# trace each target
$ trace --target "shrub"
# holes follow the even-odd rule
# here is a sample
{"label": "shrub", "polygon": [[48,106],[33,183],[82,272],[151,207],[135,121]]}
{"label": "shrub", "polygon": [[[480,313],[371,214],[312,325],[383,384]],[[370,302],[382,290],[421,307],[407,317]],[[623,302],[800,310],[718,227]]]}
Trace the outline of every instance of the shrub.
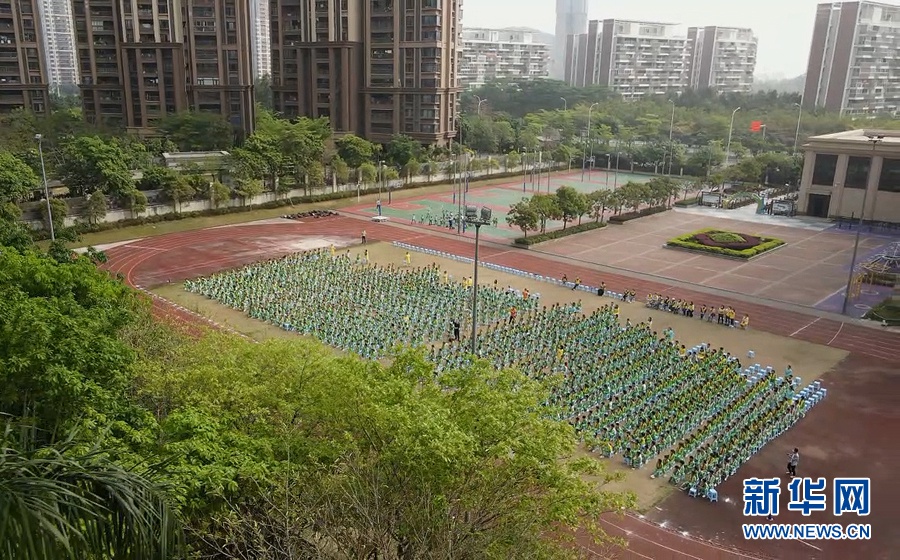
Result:
{"label": "shrub", "polygon": [[700,199],[696,197],[692,197],[694,198],[690,198],[676,201],[673,206],[680,207],[686,207],[693,206],[699,204]]}
{"label": "shrub", "polygon": [[766,238],[737,233],[718,230],[711,228],[706,228],[670,239],[666,245],[670,247],[675,247],[717,255],[745,259],[750,258],[784,245],[784,241],[773,238]]}
{"label": "shrub", "polygon": [[514,240],[515,244],[521,246],[530,246],[539,243],[568,236],[571,235],[604,227],[607,224],[599,222],[586,222],[579,225],[572,226],[565,229],[556,230],[540,234],[533,235],[528,237],[519,237]]}
{"label": "shrub", "polygon": [[643,217],[656,214],[667,211],[669,208],[665,206],[658,206],[643,209],[638,211],[626,212],[610,217],[608,221],[611,224],[621,225],[626,222]]}
{"label": "shrub", "polygon": [[900,325],[900,302],[890,297],[888,297],[865,314],[863,318],[880,322],[884,322],[891,326],[895,326]]}

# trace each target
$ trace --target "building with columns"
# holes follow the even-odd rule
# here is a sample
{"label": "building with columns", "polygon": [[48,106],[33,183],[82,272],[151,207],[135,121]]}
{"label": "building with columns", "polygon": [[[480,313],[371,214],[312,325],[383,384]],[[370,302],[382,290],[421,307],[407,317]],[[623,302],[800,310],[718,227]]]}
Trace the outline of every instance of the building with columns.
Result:
{"label": "building with columns", "polygon": [[[830,217],[859,218],[862,211],[865,220],[900,223],[900,133],[896,131],[855,130],[811,137],[803,146],[805,157],[799,192],[798,209],[800,213],[820,217]],[[866,207],[862,210],[863,200],[867,190]],[[882,137],[878,142],[873,142],[872,137]]]}

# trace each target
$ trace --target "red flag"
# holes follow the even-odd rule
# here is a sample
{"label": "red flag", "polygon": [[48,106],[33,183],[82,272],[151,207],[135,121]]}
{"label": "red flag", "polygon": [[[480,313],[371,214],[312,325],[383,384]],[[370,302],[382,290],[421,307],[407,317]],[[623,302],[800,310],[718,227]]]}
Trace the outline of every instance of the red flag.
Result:
{"label": "red flag", "polygon": [[750,130],[753,132],[760,132],[763,126],[763,125],[762,121],[752,121],[750,126]]}

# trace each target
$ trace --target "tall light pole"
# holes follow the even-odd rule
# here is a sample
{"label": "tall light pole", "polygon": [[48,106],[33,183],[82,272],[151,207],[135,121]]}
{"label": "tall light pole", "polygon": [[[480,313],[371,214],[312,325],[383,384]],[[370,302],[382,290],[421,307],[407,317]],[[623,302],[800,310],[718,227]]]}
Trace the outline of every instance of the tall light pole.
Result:
{"label": "tall light pole", "polygon": [[480,116],[481,105],[487,100],[476,95],[473,96],[477,101],[476,115]]}
{"label": "tall light pole", "polygon": [[562,97],[559,98],[564,102],[564,111],[567,111],[567,102],[566,98]]}
{"label": "tall light pole", "polygon": [[528,152],[526,147],[522,147],[522,155],[523,177],[523,192],[526,192],[527,184],[527,156]]}
{"label": "tall light pole", "polygon": [[670,99],[669,101],[672,105],[672,109],[670,121],[669,136],[669,156],[668,175],[671,176],[672,165],[673,157],[673,134],[674,124],[675,110],[676,106],[674,100]]}
{"label": "tall light pole", "polygon": [[49,226],[51,241],[55,241],[55,235],[49,189],[42,149],[42,135],[37,133],[34,137],[38,144],[39,155],[46,203],[47,214]]}
{"label": "tall light pole", "polygon": [[467,224],[472,225],[476,228],[475,239],[474,262],[472,302],[471,335],[471,352],[473,356],[477,356],[477,308],[478,286],[479,248],[479,239],[480,227],[491,223],[491,209],[487,207],[483,207],[479,213],[475,206],[466,206],[465,213],[465,219]]}
{"label": "tall light pole", "polygon": [[593,145],[592,141],[591,118],[592,110],[594,106],[599,105],[599,103],[594,103],[589,107],[588,118],[588,140],[590,147],[590,166],[588,169],[588,177],[590,181],[591,170],[593,166]]}
{"label": "tall light pole", "polygon": [[380,159],[379,164],[379,172],[380,176],[379,187],[379,200],[381,199],[382,191],[384,186],[385,176],[385,161]]}
{"label": "tall light pole", "polygon": [[803,111],[802,110],[802,97],[801,99],[801,103],[794,103],[794,106],[798,107],[798,116],[793,147],[792,155],[795,155],[798,147],[799,136]]}
{"label": "tall light pole", "polygon": [[[842,314],[846,315],[849,302],[850,292],[855,270],[856,263],[862,228],[864,224],[864,218],[869,189],[869,183],[872,178],[872,172],[874,165],[875,150],[878,143],[883,141],[884,135],[867,134],[868,141],[872,142],[872,147],[868,178],[862,201],[862,205],[857,228],[849,273],[842,308]],[[876,188],[877,190],[879,180],[876,180]]]}
{"label": "tall light pole", "polygon": [[456,173],[454,178],[454,182],[459,181],[456,186],[458,211],[456,220],[457,224],[457,233],[462,235],[462,224],[463,204],[462,199],[463,195],[462,188],[462,181],[460,181],[461,163],[461,154],[465,148],[464,141],[461,116],[457,118],[459,122],[458,133],[459,137],[458,144],[460,156],[456,158]]}
{"label": "tall light pole", "polygon": [[[737,112],[741,110],[741,107],[737,107],[739,108],[734,109],[732,113],[729,130],[726,147],[726,155],[725,164],[726,168],[729,164],[730,158],[730,148],[733,131],[734,120]],[[720,188],[720,194],[724,192],[724,181]]]}

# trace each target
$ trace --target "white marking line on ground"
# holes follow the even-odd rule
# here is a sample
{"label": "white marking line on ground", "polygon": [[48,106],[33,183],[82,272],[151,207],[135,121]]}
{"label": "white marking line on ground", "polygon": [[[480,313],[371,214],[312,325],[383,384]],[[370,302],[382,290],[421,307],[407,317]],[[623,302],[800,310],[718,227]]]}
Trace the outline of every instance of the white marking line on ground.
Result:
{"label": "white marking line on ground", "polygon": [[789,337],[793,337],[795,336],[807,328],[818,322],[821,318],[820,316],[809,323],[802,327],[796,330],[796,331],[789,335]]}
{"label": "white marking line on ground", "polygon": [[601,519],[601,521],[609,525],[618,529],[627,534],[631,537],[635,537],[672,552],[695,560],[703,560],[703,559],[669,547],[663,544],[635,533],[631,533],[626,529],[605,519]]}
{"label": "white marking line on ground", "polygon": [[839,327],[836,333],[833,337],[827,344],[827,346],[829,346],[834,342],[841,332],[843,327],[845,323],[843,321],[839,326]]}
{"label": "white marking line on ground", "polygon": [[798,541],[799,542],[807,546],[819,551],[823,551],[823,549],[809,543],[801,539],[797,539]]}
{"label": "white marking line on ground", "polygon": [[[690,540],[719,551],[738,556],[752,560],[758,560],[757,557],[751,556],[734,549],[727,548],[719,546],[707,541],[691,538],[686,540]],[[632,518],[637,520],[647,525],[659,528],[659,526],[654,523],[638,517],[632,514],[627,514]]]}
{"label": "white marking line on ground", "polygon": [[846,289],[844,286],[826,296],[815,303],[812,307],[817,307],[822,304],[826,301],[835,296],[844,292]]}

